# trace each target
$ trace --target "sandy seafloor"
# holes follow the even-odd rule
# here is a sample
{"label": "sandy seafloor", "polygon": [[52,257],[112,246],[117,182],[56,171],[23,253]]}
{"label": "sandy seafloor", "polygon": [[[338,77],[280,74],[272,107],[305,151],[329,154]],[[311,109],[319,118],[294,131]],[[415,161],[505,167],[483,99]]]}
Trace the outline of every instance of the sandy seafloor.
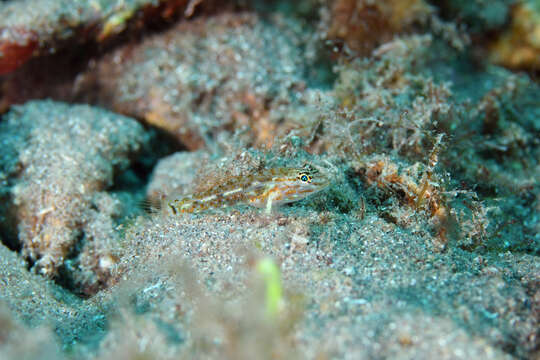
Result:
{"label": "sandy seafloor", "polygon": [[[57,0],[9,0],[0,2],[0,359],[540,359],[540,5],[536,0],[454,1],[394,0],[202,1],[99,0],[84,2]],[[241,196],[250,183],[273,168],[297,168],[300,175],[308,166],[315,181],[325,177],[327,184],[307,198],[267,209],[246,205]],[[228,206],[175,214],[167,206],[175,199],[226,197],[232,191],[239,199]]]}

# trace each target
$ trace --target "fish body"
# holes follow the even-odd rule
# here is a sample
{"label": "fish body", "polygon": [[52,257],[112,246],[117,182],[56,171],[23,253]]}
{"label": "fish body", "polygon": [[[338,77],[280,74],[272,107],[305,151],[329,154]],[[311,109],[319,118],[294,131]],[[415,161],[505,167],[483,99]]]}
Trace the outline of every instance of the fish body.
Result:
{"label": "fish body", "polygon": [[185,213],[193,213],[211,209],[222,208],[241,204],[245,204],[261,208],[265,207],[267,212],[271,212],[272,207],[300,200],[323,189],[329,185],[330,181],[329,177],[325,172],[317,170],[311,167],[297,168],[285,167],[267,168],[248,175],[231,177],[222,183],[209,190],[179,199],[173,199],[167,203],[169,209],[172,214]]}

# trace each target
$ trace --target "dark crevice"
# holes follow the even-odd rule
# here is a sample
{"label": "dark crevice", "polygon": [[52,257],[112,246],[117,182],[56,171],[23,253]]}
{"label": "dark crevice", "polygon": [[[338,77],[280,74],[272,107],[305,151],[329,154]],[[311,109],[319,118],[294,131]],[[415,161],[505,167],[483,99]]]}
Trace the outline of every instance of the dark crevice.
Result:
{"label": "dark crevice", "polygon": [[178,140],[171,135],[160,129],[145,125],[146,131],[150,138],[147,145],[132,162],[129,168],[124,171],[115,173],[113,184],[108,190],[112,192],[122,191],[125,192],[137,192],[144,188],[149,181],[154,168],[161,159],[176,152],[182,151],[186,151],[186,147],[181,144]]}
{"label": "dark crevice", "polygon": [[78,235],[74,245],[66,256],[64,262],[58,269],[58,273],[54,279],[55,283],[73,294],[79,297],[84,297],[73,277],[73,273],[74,271],[73,266],[76,262],[84,246],[85,240],[85,234],[82,230]]}
{"label": "dark crevice", "polygon": [[17,237],[7,233],[2,229],[1,231],[0,229],[0,237],[2,244],[12,251],[19,253],[22,251],[22,246],[18,241]]}
{"label": "dark crevice", "polygon": [[[15,223],[12,218],[8,220],[3,214],[0,217],[0,242],[5,246],[12,251],[19,253],[22,251],[22,244],[18,240],[16,228]],[[10,202],[6,202],[2,201],[3,204],[13,204]],[[2,209],[2,211],[7,211],[7,209]]]}
{"label": "dark crevice", "polygon": [[0,219],[0,242],[5,246],[11,250],[20,253],[22,249],[22,244],[18,241],[17,230],[17,225],[15,213],[15,207],[10,189],[11,189],[12,184],[6,184],[6,186],[0,189],[3,194],[0,197]]}

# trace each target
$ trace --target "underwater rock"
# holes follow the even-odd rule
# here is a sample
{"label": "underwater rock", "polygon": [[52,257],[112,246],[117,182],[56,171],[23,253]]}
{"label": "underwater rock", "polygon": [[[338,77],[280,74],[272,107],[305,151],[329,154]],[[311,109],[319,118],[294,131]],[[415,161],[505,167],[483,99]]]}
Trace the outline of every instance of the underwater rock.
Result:
{"label": "underwater rock", "polygon": [[33,57],[53,53],[72,44],[79,44],[89,41],[102,42],[121,33],[128,27],[140,27],[146,22],[172,18],[183,11],[188,18],[203,1],[175,0],[127,0],[74,1],[52,0],[25,0],[21,1],[0,2],[0,75],[13,71]]}
{"label": "underwater rock", "polygon": [[499,30],[507,23],[512,5],[517,2],[514,0],[477,0],[473,1],[465,0],[445,0],[443,1],[431,2],[435,5],[441,8],[442,14],[445,18],[453,18],[456,22],[466,24],[468,31],[477,35],[491,31]]}
{"label": "underwater rock", "polygon": [[166,33],[150,37],[138,45],[129,45],[115,51],[104,60],[96,63],[80,81],[81,89],[88,87],[98,89],[99,103],[108,108],[138,118],[171,134],[189,149],[198,149],[222,133],[244,132],[252,144],[259,146],[271,146],[278,128],[285,119],[269,116],[270,109],[295,101],[296,92],[301,92],[305,85],[302,78],[304,72],[298,34],[279,16],[270,23],[251,13],[226,13],[211,17],[202,17],[192,20],[180,22]]}
{"label": "underwater rock", "polygon": [[448,1],[432,2],[440,8],[442,17],[450,19],[462,29],[467,31],[474,43],[472,49],[476,54],[479,60],[484,58],[493,63],[517,70],[536,71],[540,69],[540,2],[533,0],[499,0],[491,1],[479,0],[475,1],[461,0]]}
{"label": "underwater rock", "polygon": [[165,196],[184,195],[191,193],[194,189],[197,171],[199,170],[204,162],[209,162],[208,154],[201,152],[180,152],[161,159],[155,167],[150,181],[147,188],[147,198],[151,204],[159,205]]}
{"label": "underwater rock", "polygon": [[523,0],[514,7],[511,12],[511,24],[490,47],[490,57],[493,62],[513,69],[522,69],[534,71],[540,70],[540,5],[537,1],[531,0]]}
{"label": "underwater rock", "polygon": [[377,1],[355,0],[340,0],[333,2],[328,2],[329,10],[329,22],[326,36],[330,40],[344,43],[351,50],[360,54],[367,55],[376,47],[390,40],[396,35],[411,29],[415,24],[424,23],[431,11],[430,6],[423,0],[391,0]]}
{"label": "underwater rock", "polygon": [[62,357],[58,340],[65,344],[70,346],[80,342],[89,343],[103,336],[105,329],[105,316],[94,303],[83,301],[59,286],[37,274],[33,274],[27,270],[26,263],[21,257],[4,246],[0,244],[0,315],[0,359],[16,359],[18,355],[30,359],[57,359]]}
{"label": "underwater rock", "polygon": [[75,244],[84,238],[85,227],[90,223],[89,213],[95,206],[96,195],[112,185],[115,172],[124,170],[130,164],[129,156],[139,150],[146,140],[142,127],[135,120],[85,105],[70,105],[48,101],[36,101],[15,108],[7,114],[1,125],[1,142],[12,145],[2,147],[3,169],[10,187],[7,193],[12,202],[3,205],[8,209],[3,209],[17,225],[18,244],[29,259],[43,273],[49,276],[55,275]]}

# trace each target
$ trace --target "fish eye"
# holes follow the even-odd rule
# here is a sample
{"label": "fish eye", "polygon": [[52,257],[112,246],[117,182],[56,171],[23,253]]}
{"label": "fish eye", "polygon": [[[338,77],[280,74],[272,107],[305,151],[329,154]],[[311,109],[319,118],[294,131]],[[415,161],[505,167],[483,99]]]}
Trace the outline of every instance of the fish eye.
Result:
{"label": "fish eye", "polygon": [[305,174],[301,174],[299,177],[301,181],[306,182],[311,182],[311,177]]}

